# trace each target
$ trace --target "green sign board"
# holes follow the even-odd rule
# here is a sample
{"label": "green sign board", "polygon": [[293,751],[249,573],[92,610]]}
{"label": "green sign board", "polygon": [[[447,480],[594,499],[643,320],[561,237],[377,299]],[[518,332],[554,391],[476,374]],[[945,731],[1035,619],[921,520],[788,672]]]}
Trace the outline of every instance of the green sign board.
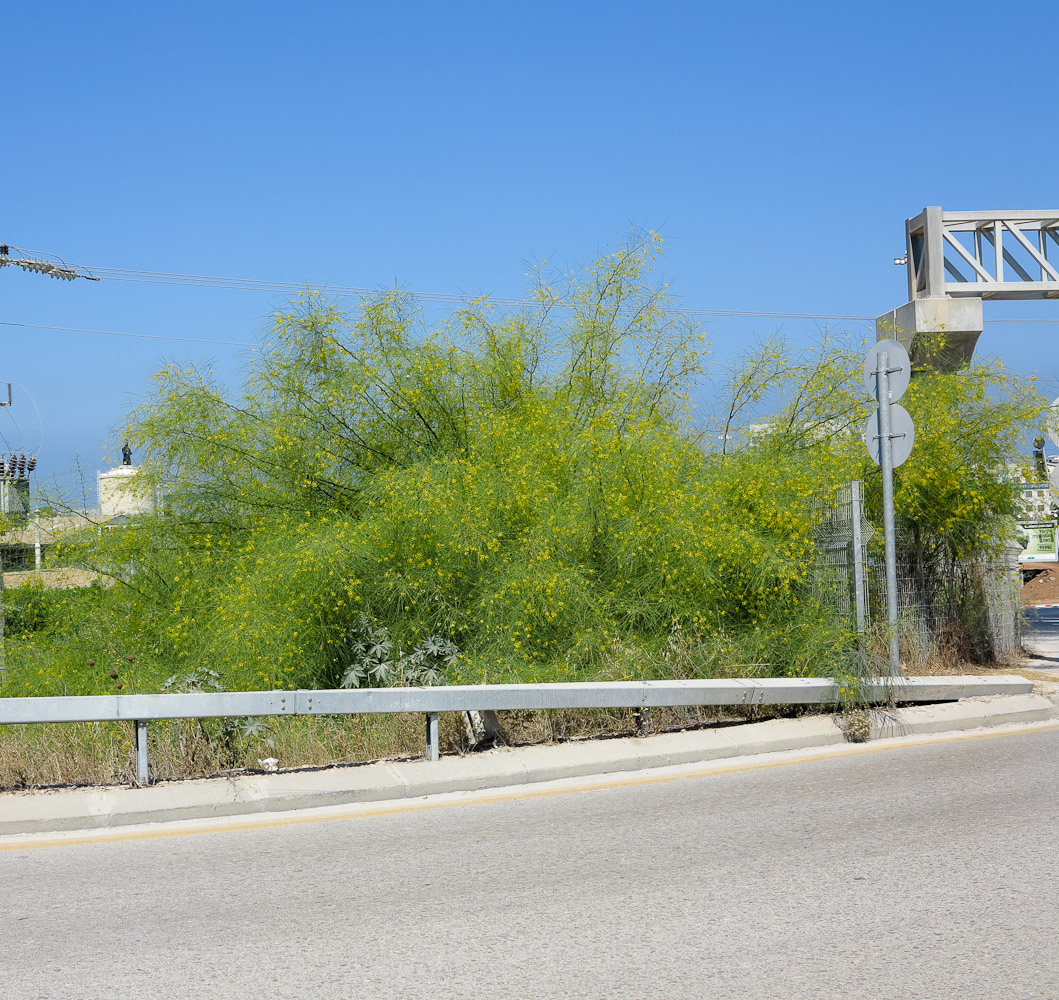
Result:
{"label": "green sign board", "polygon": [[1024,547],[1019,562],[1052,562],[1059,561],[1059,554],[1057,554],[1057,531],[1055,522],[1050,524],[1020,525],[1018,530],[1019,540],[1023,542]]}

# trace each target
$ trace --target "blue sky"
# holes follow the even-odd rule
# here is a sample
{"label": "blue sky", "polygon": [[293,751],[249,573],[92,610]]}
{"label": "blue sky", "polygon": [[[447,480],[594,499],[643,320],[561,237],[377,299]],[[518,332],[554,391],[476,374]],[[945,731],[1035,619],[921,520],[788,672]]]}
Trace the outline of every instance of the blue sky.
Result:
{"label": "blue sky", "polygon": [[[700,308],[874,316],[905,301],[905,277],[891,259],[904,251],[903,221],[929,204],[949,209],[1049,209],[1059,205],[1054,69],[1026,54],[1027,37],[1053,38],[1059,17],[1054,3],[714,4],[666,3],[309,3],[6,5],[0,19],[5,84],[0,120],[3,160],[0,242],[52,252],[81,265],[367,287],[394,284],[424,292],[522,294],[527,261],[543,258],[572,266],[615,244],[633,223],[662,231],[668,241],[664,275],[685,305]],[[244,348],[0,326],[0,381],[16,382],[14,409],[0,423],[10,447],[33,449],[40,433],[28,392],[42,415],[41,479],[71,482],[78,455],[91,480],[127,411],[165,360],[211,364],[234,382],[246,357]],[[0,274],[0,321],[246,343],[265,335],[284,294],[118,281],[64,283],[6,267]],[[1059,326],[989,323],[979,345],[1021,371],[1039,370],[1059,386]],[[705,324],[719,361],[778,329],[796,341],[817,337],[820,324],[802,320],[711,319]],[[1059,318],[1059,303],[986,303],[986,316]],[[837,324],[857,336],[870,334],[869,324]]]}

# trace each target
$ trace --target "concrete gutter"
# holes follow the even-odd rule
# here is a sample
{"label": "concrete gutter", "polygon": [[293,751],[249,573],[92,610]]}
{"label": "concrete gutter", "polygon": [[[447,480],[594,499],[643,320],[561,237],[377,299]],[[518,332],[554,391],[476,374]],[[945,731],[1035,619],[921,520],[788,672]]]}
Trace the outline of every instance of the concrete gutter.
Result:
{"label": "concrete gutter", "polygon": [[[90,829],[311,808],[513,786],[588,775],[605,774],[844,743],[845,735],[833,716],[812,716],[791,720],[779,720],[635,738],[619,738],[495,750],[437,761],[388,761],[323,769],[243,774],[218,778],[159,783],[145,788],[118,786],[0,793],[0,836]],[[1044,722],[1059,718],[1059,693],[980,696],[955,702],[872,712],[871,739]]]}

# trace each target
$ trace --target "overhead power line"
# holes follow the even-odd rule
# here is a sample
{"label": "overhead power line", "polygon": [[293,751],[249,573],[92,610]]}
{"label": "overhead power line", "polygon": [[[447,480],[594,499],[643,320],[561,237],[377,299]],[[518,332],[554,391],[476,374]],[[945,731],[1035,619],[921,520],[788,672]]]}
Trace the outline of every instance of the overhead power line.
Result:
{"label": "overhead power line", "polygon": [[[509,308],[540,306],[542,301],[530,298],[502,297],[487,295],[475,296],[464,293],[416,292],[365,286],[325,285],[261,279],[248,279],[220,276],[156,272],[93,266],[92,270],[103,278],[111,280],[259,291],[271,291],[296,294],[307,289],[321,291],[333,295],[352,295],[362,297],[374,297],[386,292],[407,295],[412,298],[426,302],[465,305],[480,298],[492,305]],[[672,311],[688,315],[758,318],[781,318],[844,321],[874,321],[875,317],[855,315],[700,309],[671,306]]]}
{"label": "overhead power line", "polygon": [[194,338],[160,335],[79,328],[7,321],[0,321],[0,326],[27,328],[61,332],[68,332],[145,339],[158,340],[255,348],[263,346],[258,344],[201,338]]}
{"label": "overhead power line", "polygon": [[[320,291],[333,295],[348,295],[371,298],[386,293],[406,295],[420,301],[444,304],[466,305],[480,299],[498,307],[517,308],[541,306],[540,300],[522,297],[476,296],[465,293],[447,292],[421,292],[366,286],[332,285],[214,275],[190,274],[95,266],[88,270],[107,280],[253,291],[267,291],[295,294],[308,290]],[[682,315],[725,318],[794,319],[821,321],[874,322],[876,317],[871,315],[698,308],[673,305],[669,309]],[[1057,324],[1059,319],[990,317],[985,322],[1005,322],[1035,324]]]}
{"label": "overhead power line", "polygon": [[[543,301],[532,298],[483,295],[477,296],[464,293],[432,292],[417,292],[366,286],[324,285],[311,283],[197,274],[191,274],[99,266],[83,269],[90,272],[93,280],[107,280],[253,291],[262,291],[295,294],[309,290],[321,291],[331,295],[347,295],[372,298],[384,293],[406,295],[419,301],[445,304],[466,305],[481,300],[502,308],[520,308],[541,306]],[[828,314],[687,308],[669,306],[669,310],[685,315],[748,318],[800,319],[830,321],[873,321],[875,317],[844,314]],[[9,247],[28,260],[31,252],[22,248]],[[10,263],[20,263],[13,258]],[[69,269],[64,261],[62,267]]]}
{"label": "overhead power line", "polygon": [[[49,325],[0,320],[0,327],[12,327],[33,329],[57,332],[63,332],[162,341],[168,341],[209,345],[230,346],[252,349],[259,349],[267,346],[267,343],[254,343],[205,338],[195,338],[132,332],[125,332]],[[993,322],[1020,322],[1059,323],[1059,320],[1006,320]],[[1039,377],[1054,376],[1059,380],[1059,373],[1035,373]]]}
{"label": "overhead power line", "polygon": [[[50,255],[11,246],[0,246],[0,261],[66,278],[85,277],[94,280],[105,280],[292,294],[297,294],[307,290],[320,291],[330,295],[372,298],[384,293],[406,295],[418,301],[466,306],[480,300],[501,308],[539,307],[543,302],[530,298],[475,296],[464,293],[434,292],[417,292],[366,286],[322,285],[310,283],[107,267],[82,268],[84,274],[62,261],[57,266],[43,259]],[[670,305],[667,310],[686,316],[710,318],[801,320],[824,322],[874,322],[876,317],[868,315],[698,308]],[[243,347],[254,347],[259,345],[233,341],[99,330],[0,321],[1,325],[67,332]],[[1059,324],[1059,319],[990,317],[986,323]],[[21,253],[21,258],[8,258],[4,251]]]}

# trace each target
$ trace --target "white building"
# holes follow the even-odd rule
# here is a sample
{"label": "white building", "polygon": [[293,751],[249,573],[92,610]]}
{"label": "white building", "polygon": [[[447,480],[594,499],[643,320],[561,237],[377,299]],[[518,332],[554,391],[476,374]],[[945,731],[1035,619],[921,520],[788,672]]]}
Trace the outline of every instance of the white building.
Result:
{"label": "white building", "polygon": [[139,470],[137,466],[123,465],[113,469],[97,473],[97,492],[100,514],[104,520],[124,515],[129,516],[153,511],[156,505],[154,491],[138,480]]}

